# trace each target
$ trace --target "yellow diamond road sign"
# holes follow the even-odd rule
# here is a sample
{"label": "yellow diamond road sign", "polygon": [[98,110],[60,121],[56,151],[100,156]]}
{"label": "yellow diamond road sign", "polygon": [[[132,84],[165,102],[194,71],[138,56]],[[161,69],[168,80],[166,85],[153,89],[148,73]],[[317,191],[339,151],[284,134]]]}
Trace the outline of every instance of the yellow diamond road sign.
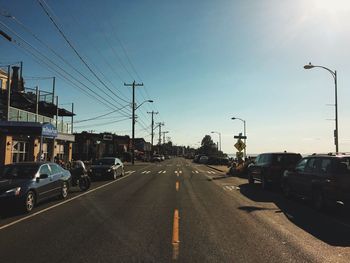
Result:
{"label": "yellow diamond road sign", "polygon": [[240,152],[244,149],[245,149],[246,145],[244,143],[241,139],[238,139],[237,143],[234,145],[236,149]]}

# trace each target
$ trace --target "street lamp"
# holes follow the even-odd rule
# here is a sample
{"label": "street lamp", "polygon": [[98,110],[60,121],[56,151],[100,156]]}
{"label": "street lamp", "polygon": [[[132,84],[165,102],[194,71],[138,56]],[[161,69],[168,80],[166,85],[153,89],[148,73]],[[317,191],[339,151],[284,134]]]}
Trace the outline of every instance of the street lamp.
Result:
{"label": "street lamp", "polygon": [[[233,117],[230,119],[234,120],[236,119],[242,121],[244,125],[244,136],[246,137],[246,121],[240,118],[234,117]],[[246,147],[244,149],[244,153],[245,159],[247,158],[246,151]],[[246,145],[246,138],[244,140],[244,144]]]}
{"label": "street lamp", "polygon": [[218,147],[221,152],[221,133],[220,132],[212,131],[210,132],[213,133],[220,135],[219,136],[219,142],[220,148]]}
{"label": "street lamp", "polygon": [[321,68],[327,70],[332,76],[334,80],[335,88],[335,124],[334,137],[334,141],[336,148],[336,153],[340,152],[339,151],[338,136],[338,111],[337,92],[337,74],[336,70],[334,71],[333,71],[326,67],[322,66],[312,65],[311,62],[303,67],[305,68],[303,69]]}
{"label": "street lamp", "polygon": [[135,137],[135,111],[146,102],[153,103],[153,100],[146,100],[141,103],[141,104],[136,107],[135,108],[135,103],[133,103],[132,108],[132,143],[131,145],[132,149],[132,164],[134,164],[135,147],[134,141]]}
{"label": "street lamp", "polygon": [[136,110],[145,103],[147,102],[151,103],[155,102],[152,100],[146,100],[144,101],[134,109]]}

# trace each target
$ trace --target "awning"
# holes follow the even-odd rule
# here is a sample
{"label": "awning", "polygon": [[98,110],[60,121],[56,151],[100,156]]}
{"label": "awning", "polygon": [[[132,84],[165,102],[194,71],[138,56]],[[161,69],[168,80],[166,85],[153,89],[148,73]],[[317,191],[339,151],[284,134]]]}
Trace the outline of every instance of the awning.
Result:
{"label": "awning", "polygon": [[57,131],[56,127],[49,123],[43,123],[43,124],[35,122],[25,122],[5,121],[0,121],[0,133],[6,134],[9,135],[24,135],[41,136],[49,138],[53,138],[57,137]]}

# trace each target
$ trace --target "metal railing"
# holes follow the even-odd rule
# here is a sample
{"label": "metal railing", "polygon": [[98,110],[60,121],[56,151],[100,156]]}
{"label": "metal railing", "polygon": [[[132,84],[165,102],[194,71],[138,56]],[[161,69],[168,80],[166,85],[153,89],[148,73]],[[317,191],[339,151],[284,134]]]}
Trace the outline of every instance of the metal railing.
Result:
{"label": "metal railing", "polygon": [[[10,107],[9,121],[16,121],[33,122],[46,123],[50,123],[55,126],[56,126],[56,120],[52,118],[45,116],[22,110],[12,107]],[[57,120],[57,127],[58,132],[65,133],[71,133],[71,123],[66,122]]]}

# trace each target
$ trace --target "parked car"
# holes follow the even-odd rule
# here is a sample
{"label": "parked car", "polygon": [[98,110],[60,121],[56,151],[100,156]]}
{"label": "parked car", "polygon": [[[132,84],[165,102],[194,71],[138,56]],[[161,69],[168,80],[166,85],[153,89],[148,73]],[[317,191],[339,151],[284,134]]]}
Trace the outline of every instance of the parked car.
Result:
{"label": "parked car", "polygon": [[350,155],[313,155],[304,158],[292,169],[290,169],[284,173],[282,181],[282,188],[284,195],[288,197],[294,195],[306,198],[312,200],[313,206],[319,210],[328,205],[337,203],[350,205]]}
{"label": "parked car", "polygon": [[162,157],[159,155],[156,154],[152,156],[152,162],[161,162],[162,161]]}
{"label": "parked car", "polygon": [[204,155],[199,158],[199,163],[202,164],[206,164],[207,163],[209,159],[208,156],[204,156]]}
{"label": "parked car", "polygon": [[124,176],[125,172],[124,171],[124,165],[120,159],[119,158],[111,157],[106,157],[99,159],[92,164],[89,170],[89,174],[93,179],[104,178],[110,178],[114,180],[115,180],[120,176]]}
{"label": "parked car", "polygon": [[54,163],[24,162],[26,163],[18,163],[6,165],[3,168],[0,177],[0,202],[4,204],[4,205],[9,204],[19,205],[21,209],[27,212],[31,212],[36,204],[46,199],[56,196],[63,198],[67,197],[71,179],[71,175],[69,171],[66,170]]}
{"label": "parked car", "polygon": [[256,181],[260,181],[263,189],[268,189],[272,184],[280,186],[282,176],[284,171],[293,167],[302,157],[299,153],[279,152],[274,153],[263,153],[257,156],[253,164],[249,165],[248,172],[248,180],[251,185]]}

